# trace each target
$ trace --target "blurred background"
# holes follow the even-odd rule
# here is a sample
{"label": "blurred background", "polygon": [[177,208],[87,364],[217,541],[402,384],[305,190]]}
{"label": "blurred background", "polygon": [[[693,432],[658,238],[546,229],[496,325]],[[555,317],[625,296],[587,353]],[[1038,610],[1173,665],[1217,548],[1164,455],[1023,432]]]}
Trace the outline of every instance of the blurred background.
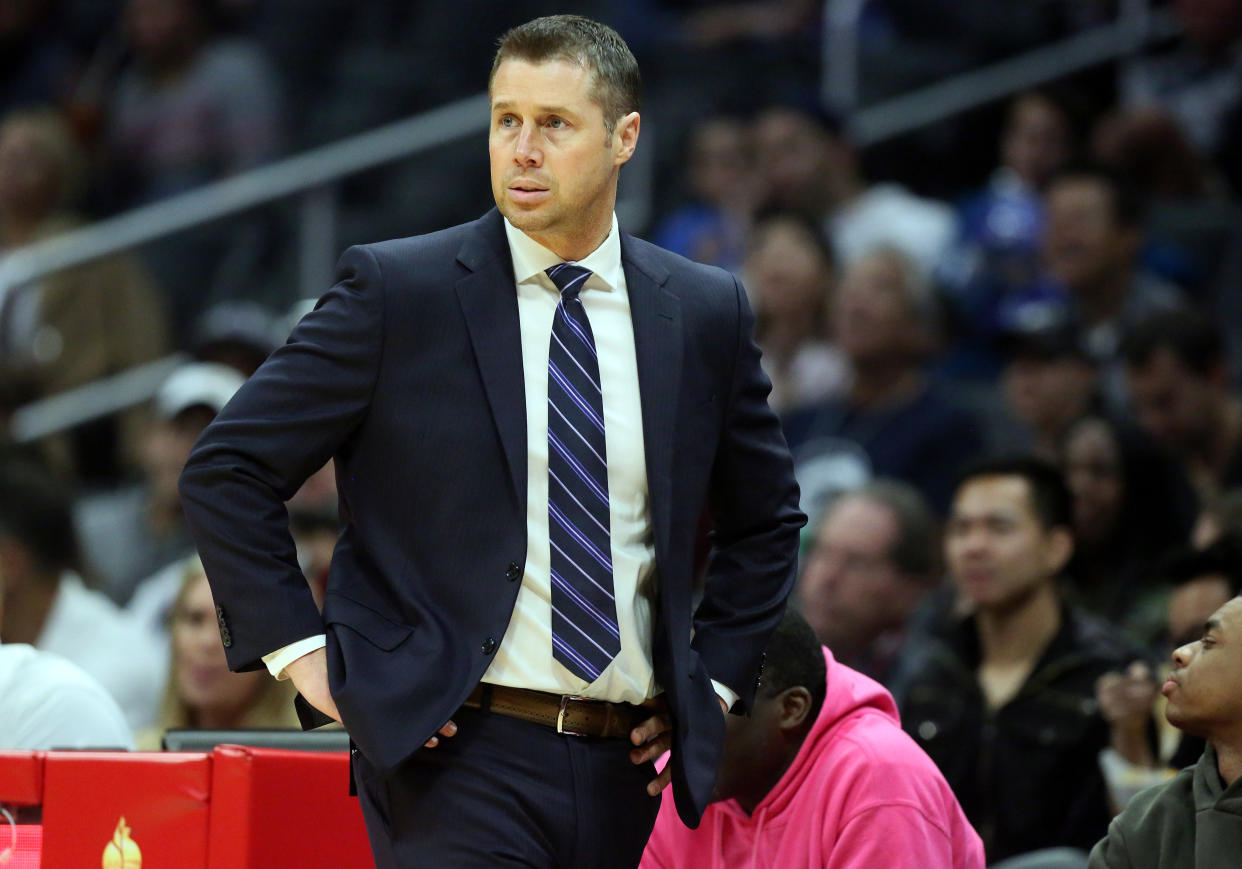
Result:
{"label": "blurred background", "polygon": [[[497,37],[507,28],[541,14],[572,11],[611,23],[636,51],[644,77],[642,145],[623,173],[618,215],[624,230],[740,275],[750,296],[773,397],[798,465],[811,545],[819,517],[841,495],[879,477],[900,480],[942,518],[962,462],[996,451],[1037,454],[1065,470],[1075,499],[1077,600],[1157,650],[1169,634],[1163,607],[1173,580],[1156,567],[1171,551],[1210,543],[1242,522],[1242,380],[1242,0],[628,0],[624,3],[460,0],[0,0],[0,483],[1,636],[90,661],[115,622],[150,639],[149,651],[96,666],[135,726],[155,724],[164,686],[197,685],[206,716],[179,714],[178,723],[236,721],[254,696],[211,698],[211,662],[170,674],[169,625],[186,624],[192,548],[181,521],[175,481],[195,437],[330,284],[336,259],[347,245],[425,232],[475,218],[492,206],[486,170],[486,82]],[[335,482],[328,466],[289,503],[301,558],[312,587],[321,588],[335,536]]]}

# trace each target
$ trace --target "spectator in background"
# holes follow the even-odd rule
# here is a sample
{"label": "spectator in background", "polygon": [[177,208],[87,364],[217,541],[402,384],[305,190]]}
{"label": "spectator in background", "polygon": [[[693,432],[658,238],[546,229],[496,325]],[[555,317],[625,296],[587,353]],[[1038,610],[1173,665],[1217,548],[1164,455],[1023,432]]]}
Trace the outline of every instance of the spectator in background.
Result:
{"label": "spectator in background", "polygon": [[99,572],[101,589],[120,605],[128,602],[140,583],[164,567],[193,553],[195,548],[184,526],[177,482],[190,450],[198,436],[245,380],[236,370],[219,363],[195,363],[179,366],[161,385],[153,400],[154,415],[143,437],[142,465],[143,481],[128,488],[87,496],[79,501],[76,518],[88,561]]}
{"label": "spectator in background", "polygon": [[[127,0],[124,9],[124,24],[133,49],[133,62],[121,74],[111,95],[105,141],[109,169],[103,180],[102,196],[109,207],[118,210],[145,204],[251,168],[278,155],[282,142],[282,97],[275,75],[259,48],[244,38],[217,39],[211,29],[211,0]],[[172,235],[143,251],[168,294],[175,331],[184,337],[205,299],[222,298],[227,286],[249,279],[272,243],[272,228],[264,215],[257,214]]]}
{"label": "spectator in background", "polygon": [[[41,280],[0,293],[0,364],[18,402],[26,402],[66,390],[160,357],[170,348],[165,313],[160,294],[132,256],[115,255],[44,276]],[[12,113],[0,120],[0,257],[18,248],[54,237],[82,225],[74,210],[85,179],[85,157],[62,115],[47,108]],[[142,422],[140,412],[122,414],[118,431],[114,419],[91,425],[45,443],[50,460],[63,473],[96,482],[117,480],[135,456],[126,454]]]}
{"label": "spectator in background", "polygon": [[714,797],[697,829],[687,829],[679,820],[667,791],[640,869],[721,869],[754,864],[761,855],[764,865],[837,869],[852,867],[983,869],[982,844],[938,770],[900,728],[893,698],[880,685],[835,660],[798,613],[788,610],[768,645],[763,681],[749,716],[728,715],[723,754]]}
{"label": "spectator in background", "polygon": [[220,641],[215,605],[201,562],[193,557],[183,562],[181,585],[170,615],[171,663],[167,684],[155,726],[138,733],[137,743],[141,750],[158,750],[164,733],[171,728],[213,729],[266,728],[300,729],[293,702],[296,691],[291,681],[276,681],[263,671],[234,673],[229,670]]}
{"label": "spectator in background", "polygon": [[792,213],[768,215],[755,228],[751,236],[744,267],[748,292],[756,319],[755,336],[763,355],[763,368],[773,383],[769,403],[778,413],[842,394],[848,385],[848,366],[842,354],[828,342],[828,312],[834,278],[831,254],[814,224]]}
{"label": "spectator in background", "polygon": [[72,90],[76,65],[71,46],[56,19],[53,0],[7,0],[0,4],[0,116],[13,109],[66,102]]}
{"label": "spectator in background", "polygon": [[1201,497],[1210,498],[1226,489],[1242,485],[1242,404],[1230,388],[1223,335],[1214,323],[1195,311],[1180,311],[1146,318],[1127,335],[1124,347],[1127,379],[1139,425],[1156,441],[1180,457]]}
{"label": "spectator in background", "polygon": [[977,455],[984,445],[983,430],[975,418],[929,381],[923,367],[933,344],[933,314],[926,285],[900,251],[882,248],[867,255],[846,270],[831,303],[832,332],[836,345],[849,362],[852,378],[847,394],[785,414],[785,432],[792,448],[819,438],[843,438],[857,443],[869,455],[874,475],[898,478],[914,485],[940,513],[947,507],[957,471],[966,460]]}
{"label": "spectator in background", "polygon": [[746,239],[761,192],[755,163],[751,130],[741,119],[724,115],[716,115],[696,124],[691,133],[685,172],[692,201],[673,212],[658,227],[653,237],[655,244],[699,262],[714,265],[736,273],[740,271],[746,250]]}
{"label": "spectator in background", "polygon": [[81,577],[81,560],[72,522],[69,495],[37,462],[12,455],[0,458],[0,573],[5,581],[0,634],[7,642],[28,644],[40,650],[58,654],[82,668],[109,691],[134,729],[153,721],[158,694],[159,650],[152,648],[128,617],[101,593],[86,588]]}
{"label": "spectator in background", "polygon": [[1165,785],[1139,793],[1111,824],[1107,836],[1091,851],[1091,869],[1118,867],[1129,869],[1189,869],[1235,866],[1242,851],[1242,597],[1234,597],[1214,612],[1201,628],[1201,638],[1178,648],[1172,655],[1174,667],[1161,689],[1167,699],[1166,716],[1175,727],[1206,740],[1208,745],[1195,766],[1185,769]]}
{"label": "spectator in background", "polygon": [[893,248],[905,255],[923,280],[933,273],[956,234],[956,220],[949,205],[916,196],[894,182],[870,185],[862,176],[856,152],[844,136],[839,121],[820,111],[780,104],[763,111],[755,121],[758,160],[771,206],[801,213],[822,223],[837,262],[847,269],[879,247]]}
{"label": "spectator in background", "polygon": [[1061,171],[1050,181],[1045,196],[1047,222],[1043,242],[1044,261],[1051,284],[1042,291],[1054,299],[1061,293],[1080,324],[1088,352],[1101,366],[1102,388],[1111,408],[1120,409],[1126,406],[1126,391],[1120,359],[1121,340],[1125,332],[1149,314],[1175,309],[1182,304],[1180,290],[1139,268],[1138,257],[1143,239],[1143,208],[1135,193],[1109,172],[1091,167],[1074,167]]}
{"label": "spectator in background", "polygon": [[[42,651],[24,643],[0,643],[0,751],[102,748],[133,749],[133,735],[117,703],[97,681],[76,665],[57,654]],[[0,573],[0,624],[3,620],[4,600],[4,577]]]}
{"label": "spectator in background", "polygon": [[1045,323],[1019,324],[1000,334],[1002,353],[1006,360],[1002,373],[1001,386],[1007,409],[1020,428],[1008,440],[1045,459],[1059,460],[1067,432],[1075,422],[1098,408],[1099,400],[1097,367],[1084,347],[1075,326],[1063,315]]}
{"label": "spectator in background", "polygon": [[1205,501],[1198,515],[1191,536],[1192,545],[1198,548],[1205,548],[1227,534],[1242,537],[1242,488],[1233,488]]}
{"label": "spectator in background", "polygon": [[905,696],[899,699],[903,726],[938,765],[984,842],[989,862],[1053,846],[1088,848],[1105,832],[1110,812],[1096,757],[1108,741],[1109,731],[1094,702],[1096,678],[1131,661],[1135,653],[1109,625],[1080,613],[1060,600],[1057,581],[1074,550],[1070,493],[1056,467],[1030,458],[986,460],[966,471],[955,494],[945,536],[945,561],[959,594],[972,605],[975,613],[928,640],[915,654]]}
{"label": "spectator in background", "polygon": [[1011,297],[1031,286],[1040,273],[1039,244],[1044,222],[1042,194],[1048,180],[1072,156],[1073,136],[1070,119],[1065,109],[1044,92],[1026,92],[1012,99],[1000,142],[1001,161],[985,188],[969,196],[959,208],[960,234],[953,248],[940,265],[938,276],[945,286],[961,336],[954,342],[953,359],[945,363],[947,371],[959,377],[991,377],[999,367],[991,342],[1002,325],[999,313]]}
{"label": "spectator in background", "polygon": [[1143,57],[1124,67],[1121,82],[1121,102],[1124,107],[1160,107],[1172,114],[1198,150],[1227,169],[1237,183],[1236,151],[1228,150],[1242,142],[1242,40],[1242,3],[1237,0],[1175,0],[1174,10],[1183,28],[1183,38],[1168,51]]}
{"label": "spectator in background", "polygon": [[905,640],[907,623],[926,593],[940,582],[938,550],[940,546],[938,523],[921,495],[907,484],[892,480],[877,480],[857,491],[844,494],[834,502],[816,528],[810,553],[805,560],[794,592],[798,607],[821,641],[841,663],[885,685]]}
{"label": "spectator in background", "polygon": [[[1101,754],[1101,764],[1115,808],[1122,810],[1139,791],[1163,783],[1179,769],[1194,764],[1206,747],[1201,737],[1185,734],[1168,724],[1158,689],[1170,669],[1168,665],[1154,671],[1145,661],[1136,661],[1124,672],[1105,673],[1097,682],[1096,693],[1102,712],[1111,727],[1111,746]],[[1242,592],[1242,537],[1233,534],[1222,538],[1203,549],[1181,548],[1164,559],[1163,576],[1174,585],[1168,601],[1163,645],[1170,651],[1194,642],[1202,633],[1203,625],[1217,609]],[[1152,739],[1154,710],[1156,739]]]}
{"label": "spectator in background", "polygon": [[127,0],[124,11],[125,24],[134,52],[134,61],[117,82],[110,111],[109,150],[127,195],[124,206],[149,202],[260,164],[278,154],[281,141],[281,97],[275,77],[265,58],[248,41],[213,39],[208,0]]}
{"label": "spectator in background", "polygon": [[1067,435],[1061,460],[1074,500],[1075,553],[1066,572],[1064,590],[1069,601],[1121,628],[1133,641],[1154,649],[1164,634],[1168,587],[1160,572],[1161,557],[1188,542],[1196,510],[1196,496],[1180,464],[1139,432],[1128,429],[1097,415],[1078,420]]}
{"label": "spectator in background", "polygon": [[195,324],[191,340],[191,352],[199,361],[225,364],[235,369],[244,377],[249,378],[274,350],[283,343],[289,332],[281,317],[258,303],[242,299],[217,303],[203,312]]}
{"label": "spectator in background", "polygon": [[1093,131],[1091,146],[1093,158],[1113,172],[1146,202],[1145,228],[1147,240],[1141,255],[1144,267],[1192,292],[1199,298],[1209,297],[1220,268],[1219,262],[1230,233],[1237,222],[1236,207],[1229,200],[1221,178],[1194,147],[1175,120],[1165,109],[1150,107],[1116,111],[1102,118]]}

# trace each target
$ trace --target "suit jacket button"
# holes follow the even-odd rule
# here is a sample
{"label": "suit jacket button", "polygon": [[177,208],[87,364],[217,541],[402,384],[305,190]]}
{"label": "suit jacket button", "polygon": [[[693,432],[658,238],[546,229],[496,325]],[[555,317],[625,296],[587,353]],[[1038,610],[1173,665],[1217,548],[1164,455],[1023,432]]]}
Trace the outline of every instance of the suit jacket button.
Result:
{"label": "suit jacket button", "polygon": [[522,573],[522,566],[515,561],[510,563],[507,568],[505,574],[505,578],[510,581],[515,581],[521,577]]}
{"label": "suit jacket button", "polygon": [[481,646],[481,652],[485,655],[491,655],[497,647],[497,643],[492,637],[488,637],[483,642]]}

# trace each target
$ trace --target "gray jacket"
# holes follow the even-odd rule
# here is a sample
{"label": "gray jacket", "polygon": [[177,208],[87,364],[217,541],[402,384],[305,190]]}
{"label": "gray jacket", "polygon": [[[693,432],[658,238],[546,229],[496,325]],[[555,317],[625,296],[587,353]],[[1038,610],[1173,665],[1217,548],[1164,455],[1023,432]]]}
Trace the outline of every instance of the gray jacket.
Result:
{"label": "gray jacket", "polygon": [[1197,764],[1183,770],[1168,782],[1139,793],[1110,825],[1108,835],[1095,846],[1090,854],[1089,869],[1224,869],[1242,866],[1242,778],[1225,787],[1218,771],[1216,752],[1210,743]]}

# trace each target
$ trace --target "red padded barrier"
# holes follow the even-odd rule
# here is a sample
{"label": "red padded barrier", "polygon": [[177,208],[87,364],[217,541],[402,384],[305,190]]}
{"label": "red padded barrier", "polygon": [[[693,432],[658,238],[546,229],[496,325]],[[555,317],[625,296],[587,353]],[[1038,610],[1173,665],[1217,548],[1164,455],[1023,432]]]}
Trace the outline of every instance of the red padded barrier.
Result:
{"label": "red padded barrier", "polygon": [[138,853],[144,866],[183,869],[205,869],[207,852],[211,758],[206,754],[154,753],[52,752],[45,759],[43,814],[43,866],[49,869],[104,866],[108,869],[135,866]]}
{"label": "red padded barrier", "polygon": [[42,801],[44,753],[29,751],[0,751],[0,802],[24,806],[38,805]]}
{"label": "red padded barrier", "polygon": [[358,800],[348,795],[348,753],[317,753],[230,746],[216,748],[213,759],[208,869],[268,869],[287,866],[302,869],[342,869],[373,866]]}

